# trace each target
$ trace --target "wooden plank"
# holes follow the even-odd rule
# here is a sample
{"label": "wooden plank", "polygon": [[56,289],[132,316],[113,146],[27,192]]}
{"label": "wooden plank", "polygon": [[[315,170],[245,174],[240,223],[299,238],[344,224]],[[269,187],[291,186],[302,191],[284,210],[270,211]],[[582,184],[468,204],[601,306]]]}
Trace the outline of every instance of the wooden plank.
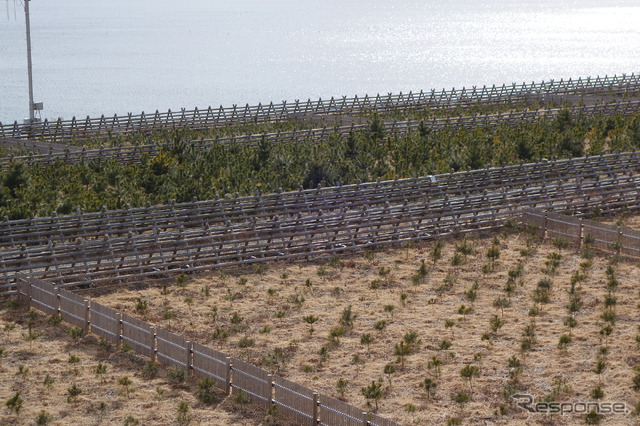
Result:
{"label": "wooden plank", "polygon": [[89,328],[89,307],[88,302],[84,297],[63,289],[59,289],[58,293],[59,303],[59,310],[63,320],[71,324],[83,328],[87,333]]}
{"label": "wooden plank", "polygon": [[319,414],[320,420],[319,424],[329,426],[335,425],[348,426],[362,426],[367,424],[367,413],[360,409],[347,403],[325,395],[320,393],[319,398],[320,409]]}
{"label": "wooden plank", "polygon": [[369,413],[369,423],[367,423],[371,426],[401,426],[399,423],[392,421],[382,417],[375,413]]}
{"label": "wooden plank", "polygon": [[131,345],[135,352],[153,359],[155,358],[155,328],[148,323],[126,314],[121,314],[121,338],[122,342]]}
{"label": "wooden plank", "polygon": [[230,392],[230,375],[231,371],[230,358],[225,354],[195,342],[194,341],[192,350],[193,354],[193,368],[196,374],[213,379],[219,388],[224,389],[227,394]]}
{"label": "wooden plank", "polygon": [[317,393],[315,399],[313,391],[303,386],[276,375],[277,376],[273,376],[274,394],[274,402],[279,408],[284,417],[288,417],[300,425],[317,425],[317,420],[316,415]]}
{"label": "wooden plank", "polygon": [[191,365],[190,360],[191,342],[181,336],[161,328],[156,328],[156,355],[158,361],[166,365],[175,366],[182,368],[188,372]]}
{"label": "wooden plank", "polygon": [[253,404],[261,406],[266,409],[270,407],[272,402],[272,388],[271,375],[266,371],[236,358],[231,358],[232,372],[232,381],[231,385],[233,394],[237,394],[240,390],[245,393]]}
{"label": "wooden plank", "polygon": [[91,332],[96,335],[117,346],[119,346],[121,342],[120,338],[121,334],[120,312],[116,310],[93,301],[90,304],[90,309]]}
{"label": "wooden plank", "polygon": [[31,305],[47,314],[58,314],[59,310],[58,289],[52,284],[46,281],[40,280],[33,278],[26,278],[30,285],[30,295]]}

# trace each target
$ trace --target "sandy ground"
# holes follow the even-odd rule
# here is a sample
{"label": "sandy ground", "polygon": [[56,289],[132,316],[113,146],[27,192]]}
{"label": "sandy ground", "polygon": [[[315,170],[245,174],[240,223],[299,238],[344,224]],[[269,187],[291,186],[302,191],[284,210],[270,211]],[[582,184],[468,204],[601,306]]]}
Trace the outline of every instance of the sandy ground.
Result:
{"label": "sandy ground", "polygon": [[[522,371],[512,390],[529,393],[539,400],[552,395],[556,401],[592,401],[590,393],[600,380],[595,372],[600,346],[607,346],[606,367],[601,377],[606,402],[624,402],[631,410],[639,400],[632,388],[633,367],[640,363],[640,354],[635,341],[640,299],[635,284],[640,273],[635,261],[620,261],[614,268],[619,285],[616,292],[616,322],[606,343],[601,337],[607,278],[605,272],[610,256],[602,253],[593,258],[592,265],[581,269],[581,254],[574,248],[556,248],[550,240],[531,246],[529,256],[520,255],[530,238],[526,233],[471,235],[467,241],[475,249],[460,266],[451,265],[459,241],[445,240],[440,261],[430,260],[434,242],[411,248],[376,252],[373,259],[360,255],[340,257],[341,267],[329,263],[271,264],[262,271],[234,271],[191,277],[184,289],[172,284],[164,290],[154,287],[96,296],[97,300],[208,345],[282,375],[316,391],[338,397],[337,380],[349,380],[343,399],[364,409],[368,404],[360,389],[373,381],[382,380],[384,393],[379,402],[379,414],[404,424],[442,423],[453,416],[467,423],[575,423],[581,416],[549,416],[527,413],[502,396],[509,379],[508,359],[515,355],[521,362]],[[574,315],[578,325],[571,332],[572,341],[565,350],[558,348],[559,337],[570,332],[563,323],[568,314],[570,276],[580,269],[586,277],[578,285],[583,307]],[[557,252],[562,256],[555,274],[548,276],[552,282],[549,304],[541,304],[538,317],[529,316],[535,288],[546,275],[542,271],[550,253]],[[518,277],[504,314],[493,304],[504,292],[509,272],[521,264],[523,273]],[[413,330],[421,341],[406,358],[404,369],[398,361],[394,348]],[[330,330],[340,325],[342,313],[350,305],[356,319],[335,344],[329,341]],[[487,253],[497,236],[500,256],[493,272],[483,273]],[[531,351],[521,352],[524,329],[533,321],[536,337]],[[461,377],[460,370],[467,364],[479,366],[479,376],[472,380],[472,387]],[[427,278],[415,285],[411,279],[423,259],[430,270]],[[437,383],[435,396],[429,399],[419,384],[429,377]],[[604,416],[604,424],[629,424],[629,416]],[[471,401],[462,407],[451,399],[458,391],[469,394]],[[501,317],[505,325],[495,333],[490,332],[490,321],[495,314]],[[428,364],[434,355],[444,362],[437,377]],[[472,304],[464,294],[478,281],[477,300]],[[135,310],[139,298],[148,302],[149,309],[146,316]],[[230,335],[223,340],[212,337],[217,327]],[[239,348],[237,344],[246,337],[255,341],[251,347]],[[374,338],[369,348],[360,339],[367,332]],[[302,319],[311,314],[319,319],[312,327]],[[462,304],[473,309],[466,317],[457,312]],[[393,364],[396,370],[390,377],[383,372],[386,364]],[[440,297],[435,290],[447,280],[450,284]],[[375,322],[386,320],[386,329],[374,330]],[[451,348],[440,350],[443,339],[451,342]],[[319,352],[325,346],[329,356],[324,361]],[[380,289],[371,289],[371,282],[379,279]],[[167,311],[175,313],[175,318],[164,319]],[[490,333],[491,340],[481,340],[484,333]],[[234,316],[242,322],[231,324]],[[507,414],[500,415],[500,405]]]}
{"label": "sandy ground", "polygon": [[[192,424],[247,425],[260,424],[264,417],[264,413],[235,405],[232,400],[218,393],[219,402],[207,405],[195,398],[198,391],[197,380],[193,377],[182,383],[175,382],[168,374],[169,370],[160,365],[157,378],[143,378],[143,372],[148,360],[100,344],[95,336],[85,336],[75,343],[66,332],[68,324],[51,325],[41,312],[32,321],[32,333],[42,335],[30,342],[24,338],[28,333],[28,315],[24,308],[13,309],[1,308],[2,327],[0,334],[0,348],[3,352],[0,361],[0,424],[30,425],[35,424],[70,425],[123,425],[130,416],[142,425],[158,425],[187,424],[178,422],[177,406],[184,401],[189,407],[186,417]],[[23,402],[18,416],[6,404],[18,391]],[[68,400],[68,391],[75,384],[81,391],[76,402]],[[119,381],[124,375],[131,380],[130,389],[134,389],[128,396]],[[43,409],[49,417],[51,423],[37,423],[37,419]],[[106,375],[96,376],[95,369],[98,364],[106,365]],[[43,383],[47,374],[54,381],[48,386]],[[78,358],[77,362],[70,362],[72,356]],[[26,374],[20,374],[21,365]]]}
{"label": "sandy ground", "polygon": [[[331,262],[265,265],[264,270],[231,270],[190,277],[184,288],[172,283],[164,289],[151,281],[146,289],[123,289],[105,295],[92,294],[93,299],[255,364],[322,393],[342,398],[353,405],[374,410],[375,401],[367,401],[360,390],[374,381],[383,382],[378,414],[404,424],[446,424],[451,417],[465,424],[584,424],[584,415],[532,414],[516,406],[509,395],[516,391],[560,402],[594,401],[591,392],[601,382],[605,402],[622,402],[632,411],[640,398],[632,388],[636,365],[640,365],[640,350],[636,342],[640,298],[636,284],[640,274],[637,261],[621,260],[612,266],[619,285],[614,293],[616,321],[606,342],[600,332],[603,328],[610,253],[597,253],[588,267],[576,248],[559,248],[548,239],[538,242],[525,232],[467,236],[473,252],[456,267],[452,261],[462,240],[445,240],[440,260],[432,261],[433,242],[402,249],[343,256]],[[198,405],[194,391],[172,388],[165,377],[146,382],[140,377],[141,363],[124,363],[129,370],[112,374],[110,382],[102,386],[90,371],[99,356],[99,345],[71,345],[68,336],[49,331],[28,350],[20,336],[27,329],[24,321],[1,337],[6,356],[1,362],[3,386],[0,395],[4,402],[21,388],[25,393],[24,418],[31,419],[43,408],[60,418],[64,415],[81,423],[97,423],[96,404],[101,400],[127,403],[122,410],[117,403],[108,410],[105,421],[119,422],[130,413],[150,424],[175,421],[177,401],[183,399],[191,405],[196,423],[232,424],[240,421],[232,411]],[[578,324],[571,332],[563,323],[568,314],[570,281],[576,270],[586,277],[577,284],[582,306],[574,316]],[[539,315],[530,317],[534,291],[543,277],[551,280],[549,302],[539,304]],[[415,332],[420,342],[414,345],[403,366],[394,351],[408,332]],[[356,319],[334,343],[329,340],[330,330],[339,326],[344,310],[350,307]],[[133,378],[136,394],[131,399],[118,395],[117,377],[127,374]],[[78,404],[67,404],[65,392],[74,380],[86,387]],[[602,417],[602,424],[630,424],[638,420],[627,413]],[[483,272],[489,248],[496,243],[500,254],[493,272]],[[525,328],[532,323],[536,335],[530,351],[521,351]],[[555,274],[542,272],[551,252],[562,255]],[[68,356],[79,351],[81,376],[71,377]],[[57,374],[53,392],[46,391],[41,384],[46,370]],[[469,384],[460,374],[466,365],[478,366],[478,376]],[[602,375],[594,373],[601,347],[608,348]],[[504,291],[510,273],[522,265],[510,296]],[[509,358],[518,357],[521,371],[515,380],[510,377]],[[430,272],[419,283],[412,280],[424,259]],[[420,385],[427,377],[438,384],[430,398]],[[496,332],[491,332],[490,321],[496,314],[505,324]],[[466,393],[471,400],[462,406],[452,399],[456,393]],[[510,301],[503,314],[493,302],[501,296]],[[443,361],[439,375],[428,365],[434,356]],[[157,401],[155,386],[165,387],[171,396]],[[16,374],[18,364],[28,365],[31,371],[25,379]],[[564,350],[557,347],[562,334],[571,334],[571,341]],[[465,295],[477,281],[477,299],[472,303]],[[122,354],[110,354],[108,360],[120,368]],[[342,397],[335,384],[340,378],[348,381]],[[367,332],[374,340],[368,347],[360,341]],[[458,313],[462,304],[473,309],[466,316]],[[141,299],[148,304],[146,313],[136,309]],[[309,316],[318,317],[313,327],[302,319]],[[384,330],[374,329],[375,322],[387,321]],[[396,368],[391,375],[383,373],[388,363]],[[626,225],[633,226],[638,218],[625,218]],[[440,349],[444,339],[452,344],[448,349]],[[252,341],[252,345],[241,349],[238,343]],[[210,422],[206,416],[219,416],[219,420]],[[529,248],[529,255],[523,256],[520,250]],[[4,418],[12,418],[4,406]],[[319,351],[327,347],[325,359]]]}

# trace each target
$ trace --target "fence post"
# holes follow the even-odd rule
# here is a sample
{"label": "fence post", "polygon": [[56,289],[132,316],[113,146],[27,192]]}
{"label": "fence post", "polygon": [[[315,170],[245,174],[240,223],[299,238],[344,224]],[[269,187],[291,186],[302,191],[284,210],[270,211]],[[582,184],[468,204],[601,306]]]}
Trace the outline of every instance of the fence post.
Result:
{"label": "fence post", "polygon": [[184,343],[186,343],[186,365],[187,375],[189,375],[192,368],[191,355],[192,357],[192,345],[191,341],[188,340]]}
{"label": "fence post", "polygon": [[578,242],[578,246],[579,250],[582,246],[583,234],[583,218],[579,218],[579,229]]}
{"label": "fence post", "polygon": [[[60,298],[59,291],[60,291],[59,287],[55,286],[54,289],[56,297],[56,306],[55,306],[57,315],[58,314],[59,316],[61,311],[60,308]],[[30,297],[31,299],[31,295],[30,293]]]}
{"label": "fence post", "polygon": [[[27,299],[26,301],[29,307],[31,307],[32,295],[32,284],[31,279],[30,277],[26,279],[27,287]],[[57,296],[56,299],[57,301]]]}
{"label": "fence post", "polygon": [[313,425],[317,425],[319,421],[318,412],[318,397],[319,397],[318,393],[314,392],[312,396],[313,400],[313,407],[312,411]]}
{"label": "fence post", "polygon": [[89,332],[90,326],[90,315],[89,302],[88,298],[83,300],[84,310],[84,331],[86,336]]}
{"label": "fence post", "polygon": [[152,363],[157,361],[156,352],[156,337],[155,339],[156,334],[155,330],[155,326],[150,326],[149,328],[149,332],[151,336],[150,348],[151,354],[151,359]]}
{"label": "fence post", "polygon": [[273,391],[274,387],[273,382],[273,376],[274,375],[270,374],[267,376],[267,380],[268,382],[264,385],[269,387],[269,408],[274,402]]}
{"label": "fence post", "polygon": [[617,243],[621,245],[622,243],[622,227],[620,226],[618,226],[618,234]]}
{"label": "fence post", "polygon": [[226,362],[225,383],[225,391],[226,395],[229,395],[231,391],[231,357],[226,357]]}
{"label": "fence post", "polygon": [[368,412],[362,412],[362,425],[364,426],[368,426]]}
{"label": "fence post", "polygon": [[117,311],[115,316],[117,320],[118,326],[117,336],[116,347],[118,348],[121,346],[122,342],[122,316],[121,312]]}

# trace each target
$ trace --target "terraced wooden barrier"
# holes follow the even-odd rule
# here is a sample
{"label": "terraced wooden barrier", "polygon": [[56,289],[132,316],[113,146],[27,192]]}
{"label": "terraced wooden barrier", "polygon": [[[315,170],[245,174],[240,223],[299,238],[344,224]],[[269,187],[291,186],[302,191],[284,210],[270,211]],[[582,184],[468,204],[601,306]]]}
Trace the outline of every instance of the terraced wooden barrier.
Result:
{"label": "terraced wooden barrier", "polygon": [[506,86],[463,89],[438,92],[434,90],[430,92],[389,94],[385,96],[343,98],[302,102],[296,102],[251,106],[240,106],[187,110],[134,114],[122,116],[91,118],[50,121],[21,125],[16,122],[9,125],[0,125],[0,137],[36,139],[62,143],[76,139],[104,138],[114,134],[126,134],[136,132],[150,132],[162,129],[187,127],[194,129],[231,126],[242,123],[277,122],[300,119],[321,115],[356,115],[365,112],[396,111],[428,107],[453,108],[481,103],[510,103],[545,95],[632,93],[638,92],[640,88],[640,75],[621,76],[572,79],[546,82]]}
{"label": "terraced wooden barrier", "polygon": [[325,213],[407,203],[433,204],[445,197],[456,198],[499,191],[513,192],[527,187],[552,186],[573,180],[594,180],[600,177],[640,172],[640,155],[635,152],[552,161],[541,161],[533,163],[387,181],[382,181],[298,191],[229,198],[198,202],[152,206],[94,213],[85,213],[78,211],[75,215],[57,216],[10,221],[6,217],[0,224],[0,248],[5,249],[26,246],[74,243],[78,238],[83,240],[119,237],[149,233],[157,234],[178,231],[182,228],[202,228],[247,223],[264,223],[280,218],[312,213],[320,209]]}
{"label": "terraced wooden barrier", "polygon": [[588,212],[595,206],[601,206],[604,213],[637,208],[640,195],[640,181],[638,173],[624,173],[560,179],[532,184],[503,185],[489,190],[455,192],[391,203],[384,197],[371,200],[364,198],[350,205],[335,199],[335,204],[285,204],[278,214],[256,206],[252,213],[244,212],[234,220],[203,220],[202,210],[192,210],[180,222],[167,218],[165,227],[139,217],[117,231],[107,222],[105,236],[79,236],[71,243],[62,234],[58,243],[53,238],[45,245],[43,239],[32,245],[14,246],[0,251],[0,278],[4,280],[0,290],[7,294],[15,291],[15,275],[19,272],[27,272],[49,280],[61,287],[82,285],[95,286],[125,282],[137,282],[153,277],[166,277],[181,271],[197,271],[276,260],[296,260],[337,253],[438,238],[444,235],[499,229],[507,219],[516,219],[523,208],[540,206]]}
{"label": "terraced wooden barrier", "polygon": [[[480,127],[497,127],[501,125],[514,126],[526,123],[532,123],[544,119],[556,119],[561,109],[547,109],[496,114],[450,117],[432,120],[425,123],[418,121],[395,121],[384,124],[386,134],[404,134],[416,131],[423,124],[435,131],[447,129],[468,129]],[[62,164],[74,164],[84,161],[113,159],[124,164],[138,164],[143,155],[152,157],[158,154],[159,146],[155,144],[137,146],[95,149],[25,156],[0,158],[0,168],[7,169],[14,162],[43,165]],[[294,142],[302,140],[325,141],[335,134],[345,137],[351,132],[360,132],[368,130],[369,125],[354,125],[331,128],[322,128],[263,134],[223,137],[215,139],[204,139],[188,142],[197,149],[207,149],[215,144],[225,146],[236,144],[256,145],[264,139],[273,144]],[[598,114],[609,116],[617,114],[628,116],[640,112],[640,101],[627,101],[600,105],[574,106],[569,109],[573,116],[591,117]]]}

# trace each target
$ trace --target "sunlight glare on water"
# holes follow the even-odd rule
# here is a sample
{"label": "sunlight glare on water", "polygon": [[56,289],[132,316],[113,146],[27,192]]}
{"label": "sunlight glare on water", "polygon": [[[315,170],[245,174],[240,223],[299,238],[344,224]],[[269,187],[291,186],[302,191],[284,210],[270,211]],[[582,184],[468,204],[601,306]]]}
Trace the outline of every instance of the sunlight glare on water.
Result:
{"label": "sunlight glare on water", "polygon": [[[640,72],[640,8],[635,0],[593,0],[562,2],[547,0],[514,2],[454,0],[442,1],[407,0],[402,2],[338,0],[271,0],[216,1],[206,0],[150,0],[95,2],[68,0],[64,2],[30,1],[31,11],[35,100],[44,102],[43,118],[99,116],[134,112],[240,104],[338,96],[424,90],[601,75]],[[19,7],[14,19],[12,0],[8,3],[10,19],[0,18],[0,122],[20,120],[28,115],[24,17]]]}

